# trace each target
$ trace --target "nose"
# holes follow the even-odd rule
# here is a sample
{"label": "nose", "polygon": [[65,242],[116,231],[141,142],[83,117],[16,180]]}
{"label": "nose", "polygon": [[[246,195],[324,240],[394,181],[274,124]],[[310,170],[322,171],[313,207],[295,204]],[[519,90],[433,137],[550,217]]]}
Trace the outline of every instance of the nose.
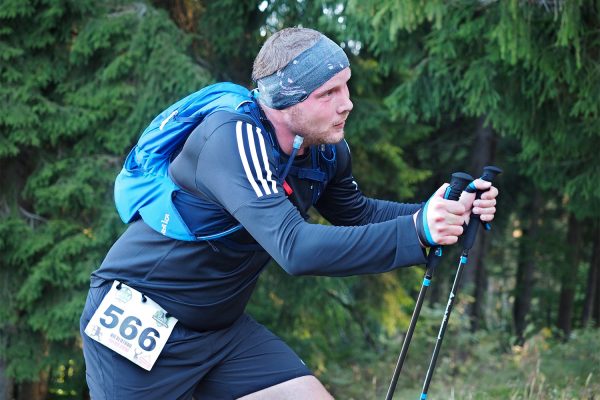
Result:
{"label": "nose", "polygon": [[343,92],[342,99],[339,106],[338,107],[337,112],[340,114],[349,113],[353,108],[353,104],[351,100],[350,99],[348,87],[346,86],[344,91]]}

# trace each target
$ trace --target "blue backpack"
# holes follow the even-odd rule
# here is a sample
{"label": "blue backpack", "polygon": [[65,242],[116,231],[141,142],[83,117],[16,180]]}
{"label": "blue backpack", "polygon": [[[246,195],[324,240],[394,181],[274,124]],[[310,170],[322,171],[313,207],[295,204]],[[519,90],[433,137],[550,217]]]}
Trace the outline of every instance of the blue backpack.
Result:
{"label": "blue backpack", "polygon": [[[189,135],[209,114],[222,110],[248,115],[272,142],[276,161],[280,160],[276,145],[261,122],[260,113],[254,94],[244,87],[231,83],[218,83],[207,87],[186,97],[172,105],[158,115],[143,132],[139,140],[125,160],[124,165],[115,182],[114,195],[117,210],[123,222],[128,223],[141,217],[152,229],[174,239],[190,241],[216,240],[239,230],[243,227],[239,223],[232,224],[233,218],[224,218],[215,225],[214,205],[206,204],[206,218],[209,231],[201,234],[191,232],[171,199],[182,189],[170,179],[168,171],[170,163]],[[335,147],[331,145],[312,147],[313,168],[307,169],[292,167],[290,173],[302,179],[308,179],[316,182],[312,203],[316,203],[327,183],[335,174]]]}

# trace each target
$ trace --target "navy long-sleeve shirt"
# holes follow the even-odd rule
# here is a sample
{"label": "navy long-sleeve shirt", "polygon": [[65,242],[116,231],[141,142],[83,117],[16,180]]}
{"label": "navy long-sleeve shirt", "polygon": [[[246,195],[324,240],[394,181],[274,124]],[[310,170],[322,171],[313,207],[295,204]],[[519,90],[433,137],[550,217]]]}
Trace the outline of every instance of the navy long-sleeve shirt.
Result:
{"label": "navy long-sleeve shirt", "polygon": [[[245,228],[226,238],[236,243],[255,246],[241,248],[217,241],[210,242],[188,242],[171,239],[153,230],[140,220],[133,223],[111,248],[100,268],[93,273],[92,285],[105,280],[118,279],[145,293],[186,326],[201,331],[226,327],[242,314],[260,273],[271,257],[291,275],[344,276],[385,272],[398,267],[424,263],[426,259],[418,240],[412,217],[420,205],[395,203],[367,198],[360,191],[352,174],[350,153],[345,140],[336,145],[336,161],[335,176],[331,177],[315,207],[333,226],[308,223],[305,216],[312,203],[312,183],[290,175],[286,179],[294,193],[288,198],[279,180],[282,167],[273,148],[276,143],[269,132],[261,131],[250,118],[243,115],[221,111],[208,116],[192,133],[170,167],[171,178],[186,192],[173,200],[182,217],[193,232],[202,222],[194,211],[194,197],[213,204],[215,213],[230,221],[230,226],[239,223]],[[308,152],[294,161],[294,167],[310,167],[312,155]]]}

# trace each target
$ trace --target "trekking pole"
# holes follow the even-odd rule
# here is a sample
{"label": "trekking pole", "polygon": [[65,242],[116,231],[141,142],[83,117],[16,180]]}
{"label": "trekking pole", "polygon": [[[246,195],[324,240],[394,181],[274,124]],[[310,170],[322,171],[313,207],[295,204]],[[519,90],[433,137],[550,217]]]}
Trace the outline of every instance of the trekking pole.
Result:
{"label": "trekking pole", "polygon": [[[442,257],[442,246],[435,246],[429,251],[425,274],[423,281],[411,319],[407,332],[404,339],[399,357],[396,365],[391,383],[386,396],[386,400],[391,400],[393,396],[400,373],[411,341],[424,299],[426,293],[436,268],[439,264]],[[456,201],[469,183],[473,181],[473,177],[465,173],[457,172],[452,174],[449,186],[444,194],[444,198]]]}
{"label": "trekking pole", "polygon": [[[480,219],[479,215],[471,213],[470,220],[463,239],[463,250],[461,254],[457,271],[449,297],[430,363],[425,379],[420,400],[426,400],[428,389],[433,375],[444,336],[453,307],[462,276],[464,267],[468,261],[468,254],[474,243],[480,223],[484,223]],[[503,171],[495,166],[485,166],[481,179],[492,182],[496,175]],[[483,192],[479,190],[478,191],[472,183],[465,188],[467,192],[476,192],[476,199],[480,198]],[[486,229],[489,229],[489,224],[484,222]]]}

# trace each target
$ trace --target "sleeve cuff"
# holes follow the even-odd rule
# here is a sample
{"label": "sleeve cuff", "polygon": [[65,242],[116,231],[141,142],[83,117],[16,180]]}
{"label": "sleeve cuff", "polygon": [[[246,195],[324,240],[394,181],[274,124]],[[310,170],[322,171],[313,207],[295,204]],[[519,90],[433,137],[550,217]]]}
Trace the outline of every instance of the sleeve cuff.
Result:
{"label": "sleeve cuff", "polygon": [[425,250],[420,244],[418,238],[412,215],[398,217],[396,220],[397,224],[397,242],[396,255],[394,263],[397,267],[404,266],[408,266],[420,264],[425,264],[427,261]]}

